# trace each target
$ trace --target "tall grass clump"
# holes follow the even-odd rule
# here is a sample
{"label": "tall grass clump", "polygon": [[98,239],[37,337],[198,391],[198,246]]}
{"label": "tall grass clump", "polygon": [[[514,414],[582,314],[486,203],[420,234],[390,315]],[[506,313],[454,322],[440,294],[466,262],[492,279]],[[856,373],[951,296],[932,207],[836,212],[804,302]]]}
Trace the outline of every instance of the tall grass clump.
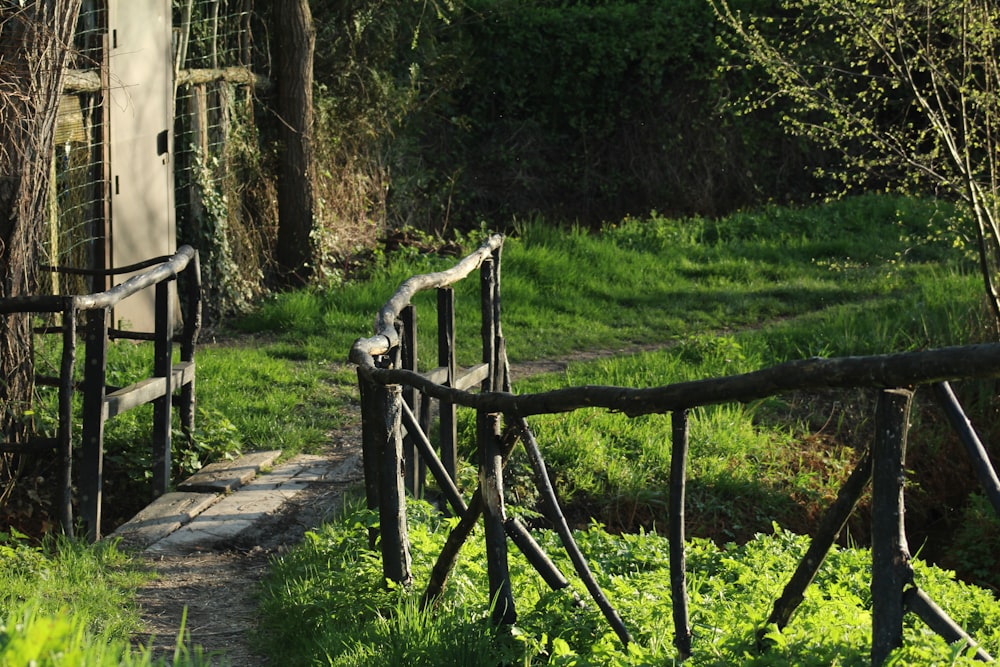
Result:
{"label": "tall grass clump", "polygon": [[[0,667],[34,665],[41,667],[142,667],[167,664],[164,659],[155,659],[148,648],[131,646],[130,637],[140,629],[139,613],[133,600],[134,592],[148,577],[132,559],[109,542],[87,545],[63,537],[48,537],[39,545],[33,545],[17,533],[0,533]],[[182,667],[210,664],[198,649],[189,647],[179,637],[171,664]]]}

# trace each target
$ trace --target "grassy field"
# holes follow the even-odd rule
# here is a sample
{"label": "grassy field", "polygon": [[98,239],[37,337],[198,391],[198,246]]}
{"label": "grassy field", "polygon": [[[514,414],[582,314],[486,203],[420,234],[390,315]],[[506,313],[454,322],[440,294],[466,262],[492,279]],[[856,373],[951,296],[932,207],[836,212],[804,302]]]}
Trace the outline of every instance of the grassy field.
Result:
{"label": "grassy field", "polygon": [[[796,358],[913,350],[992,339],[983,314],[977,270],[950,208],[931,202],[868,196],[806,209],[775,208],[713,220],[671,220],[655,214],[607,226],[600,234],[521,220],[506,241],[503,258],[503,325],[512,362],[570,358],[579,350],[615,350],[611,358],[570,364],[565,372],[528,378],[515,387],[520,393],[583,383],[650,386],[748,371]],[[669,435],[668,417],[625,418],[593,410],[531,420],[560,492],[581,529],[594,519],[604,526],[580,534],[586,548],[616,562],[600,563],[603,581],[630,617],[640,641],[623,653],[591,612],[577,614],[525,572],[517,585],[522,633],[498,638],[483,624],[482,573],[474,547],[449,590],[458,592],[433,619],[415,612],[411,592],[384,589],[374,556],[358,544],[371,517],[357,510],[317,532],[278,565],[264,599],[266,643],[280,651],[281,664],[390,664],[441,664],[457,654],[457,664],[496,664],[496,650],[519,664],[668,664],[673,653],[663,629],[670,608],[632,597],[644,589],[652,595],[664,586],[662,531]],[[705,648],[695,664],[788,664],[860,664],[865,638],[864,552],[845,548],[820,595],[835,601],[830,611],[818,601],[772,658],[748,658],[747,630],[762,621],[764,599],[781,583],[806,531],[846,475],[870,429],[871,396],[833,394],[795,395],[695,411],[692,421],[689,503],[696,632]],[[351,419],[357,399],[354,370],[345,362],[352,341],[371,334],[374,313],[409,275],[448,267],[456,260],[411,249],[374,259],[365,278],[277,295],[231,326],[208,335],[199,351],[199,427],[194,448],[179,451],[178,465],[188,469],[237,450],[282,448],[287,453],[322,451],[332,432]],[[25,601],[0,604],[8,637],[21,637],[48,622],[96,646],[130,631],[125,602],[101,600],[85,621],[71,619],[27,594]],[[942,509],[941,494],[962,480],[938,419],[919,408],[914,414],[909,502]],[[947,498],[950,513],[978,520],[977,529],[950,534],[956,564],[982,581],[993,581],[1000,532],[976,496],[967,502],[964,490]],[[936,568],[926,568],[932,585],[998,651],[988,593],[956,583]],[[141,465],[144,420],[139,412],[108,424],[109,468]],[[479,322],[476,280],[458,289],[460,364],[478,361]],[[423,513],[410,532],[421,568],[440,546],[441,521]],[[949,651],[917,626],[908,626],[906,661],[949,660]],[[518,456],[510,463],[510,503],[530,518],[535,502]],[[995,412],[992,390],[980,386],[960,388],[974,418]],[[124,382],[144,364],[134,349],[120,346],[110,364]],[[435,349],[430,295],[418,297],[422,349]],[[826,640],[834,620],[857,616],[859,625]],[[0,545],[0,564],[22,553]],[[851,524],[852,538],[864,542],[862,522]],[[127,591],[134,581],[101,585]],[[740,583],[739,596],[717,582]],[[69,584],[63,596],[74,596],[82,584]],[[470,251],[482,238],[463,239]],[[636,532],[615,537],[604,529]]]}

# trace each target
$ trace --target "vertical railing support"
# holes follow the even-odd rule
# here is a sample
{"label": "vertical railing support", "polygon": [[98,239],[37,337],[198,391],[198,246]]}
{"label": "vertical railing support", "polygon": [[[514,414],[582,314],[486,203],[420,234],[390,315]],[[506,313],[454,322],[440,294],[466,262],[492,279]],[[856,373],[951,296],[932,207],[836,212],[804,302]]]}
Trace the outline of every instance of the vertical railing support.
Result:
{"label": "vertical railing support", "polygon": [[72,402],[74,390],[73,374],[76,357],[76,332],[78,311],[72,304],[64,309],[62,324],[63,328],[62,355],[60,372],[58,445],[60,461],[60,503],[58,511],[59,520],[64,533],[71,538],[74,534],[72,499]]}
{"label": "vertical railing support", "polygon": [[904,605],[904,588],[912,582],[912,570],[904,526],[904,494],[906,441],[912,396],[912,391],[905,389],[886,389],[881,392],[877,401],[875,421],[876,434],[873,445],[872,502],[872,576],[871,589],[873,602],[871,664],[876,667],[882,664],[891,652],[902,645]]}
{"label": "vertical railing support", "polygon": [[173,316],[172,308],[176,298],[176,280],[166,280],[155,284],[155,330],[153,375],[165,381],[165,394],[153,400],[152,475],[154,498],[169,492],[171,472],[172,382]]}
{"label": "vertical railing support", "polygon": [[[479,453],[479,472],[485,510],[483,515],[491,605],[493,605],[492,618],[494,624],[512,624],[517,620],[509,575],[506,536],[503,523],[506,519],[504,505],[502,448],[499,439],[499,414],[478,411],[477,416],[477,441]],[[481,389],[485,392],[493,391],[497,371],[496,342],[495,264],[492,258],[484,261],[480,269],[482,328],[482,360],[489,365],[489,373],[482,383]]]}
{"label": "vertical railing support", "polygon": [[[454,290],[450,287],[437,289],[438,336],[438,365],[447,369],[446,387],[454,387],[456,374],[455,337],[455,303]],[[457,432],[456,407],[454,403],[441,400],[439,408],[440,456],[445,469],[453,481],[457,480]]]}
{"label": "vertical railing support", "polygon": [[[402,324],[402,330],[400,350],[400,368],[417,372],[418,363],[417,322],[416,310],[412,305],[408,305],[400,312],[400,320]],[[416,453],[416,446],[412,435],[408,433],[403,440],[403,455],[404,459],[403,470],[405,489],[419,499],[421,495],[419,468],[419,458]],[[419,394],[412,385],[403,385],[402,390],[402,398],[414,413],[418,412]]]}
{"label": "vertical railing support", "polygon": [[689,436],[688,415],[686,410],[678,410],[671,413],[673,438],[671,460],[669,503],[670,522],[669,527],[669,556],[673,619],[675,631],[674,644],[682,661],[691,655],[691,633],[688,614],[688,598],[686,589],[685,526],[685,499],[686,463],[688,454]]}
{"label": "vertical railing support", "polygon": [[477,439],[480,456],[480,480],[485,510],[483,514],[485,533],[487,568],[492,608],[491,618],[494,625],[513,625],[516,621],[516,613],[509,571],[505,524],[506,518],[503,495],[504,491],[502,472],[502,449],[498,435],[495,430],[496,415],[480,412],[477,416]]}
{"label": "vertical railing support", "polygon": [[103,477],[103,435],[105,419],[105,382],[107,363],[107,339],[109,312],[105,307],[87,311],[85,327],[85,362],[83,386],[83,412],[81,478],[79,483],[81,512],[89,540],[95,542],[101,538],[101,516]]}
{"label": "vertical railing support", "polygon": [[402,394],[400,385],[372,385],[375,401],[381,415],[381,422],[376,433],[376,445],[380,450],[378,457],[380,535],[384,575],[386,579],[408,587],[412,581],[411,562],[406,521],[406,504],[403,480],[403,457],[401,428]]}
{"label": "vertical railing support", "polygon": [[[181,362],[195,362],[196,347],[202,324],[202,291],[199,254],[195,251],[185,275],[185,296],[187,304],[187,313],[184,321],[180,348]],[[192,374],[189,381],[181,387],[179,410],[179,419],[182,431],[189,440],[193,438],[196,414],[196,374]]]}
{"label": "vertical railing support", "polygon": [[502,330],[501,305],[501,268],[502,246],[492,251],[491,272],[492,277],[491,294],[493,340],[492,359],[491,363],[492,387],[493,391],[510,391],[509,369],[507,363],[506,345]]}
{"label": "vertical railing support", "polygon": [[[380,506],[379,493],[379,466],[381,449],[380,442],[381,438],[380,433],[384,426],[380,387],[358,368],[358,379],[362,428],[362,458],[367,509],[373,511],[378,510]],[[369,547],[374,549],[378,540],[378,529],[372,526],[369,530]]]}

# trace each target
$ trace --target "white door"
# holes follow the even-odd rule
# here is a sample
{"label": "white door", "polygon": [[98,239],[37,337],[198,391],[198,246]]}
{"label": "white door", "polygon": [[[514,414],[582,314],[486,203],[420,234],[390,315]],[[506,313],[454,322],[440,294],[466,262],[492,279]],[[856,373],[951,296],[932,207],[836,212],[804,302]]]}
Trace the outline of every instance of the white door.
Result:
{"label": "white door", "polygon": [[[175,252],[176,244],[173,180],[172,119],[173,68],[171,62],[171,0],[109,0],[110,93],[109,106],[111,183],[111,266],[121,267]],[[115,325],[139,331],[154,331],[153,292],[150,288],[146,293],[124,300],[115,310]],[[115,285],[127,279],[128,275],[115,277]]]}

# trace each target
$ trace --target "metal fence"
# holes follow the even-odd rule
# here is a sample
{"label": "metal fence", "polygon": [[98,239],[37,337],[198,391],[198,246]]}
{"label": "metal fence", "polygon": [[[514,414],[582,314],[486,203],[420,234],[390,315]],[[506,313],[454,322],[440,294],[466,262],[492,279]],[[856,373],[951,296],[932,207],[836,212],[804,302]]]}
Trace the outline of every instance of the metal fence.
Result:
{"label": "metal fence", "polygon": [[[245,201],[248,188],[254,186],[240,170],[259,160],[260,146],[255,119],[265,107],[257,102],[256,92],[268,89],[267,78],[255,72],[266,72],[268,64],[266,32],[261,14],[250,0],[172,0],[173,75],[175,83],[173,101],[173,161],[178,244],[189,243],[201,250],[207,287],[206,301],[213,303],[220,298],[247,299],[254,288],[248,284],[260,277],[259,243],[261,232],[252,230]],[[109,5],[117,0],[84,0],[75,36],[74,51],[58,115],[48,232],[42,249],[44,264],[85,269],[107,268],[111,241],[110,166],[108,111],[109,65]],[[109,288],[109,284],[93,284],[82,278],[52,273],[43,289],[54,294],[78,294]]]}

